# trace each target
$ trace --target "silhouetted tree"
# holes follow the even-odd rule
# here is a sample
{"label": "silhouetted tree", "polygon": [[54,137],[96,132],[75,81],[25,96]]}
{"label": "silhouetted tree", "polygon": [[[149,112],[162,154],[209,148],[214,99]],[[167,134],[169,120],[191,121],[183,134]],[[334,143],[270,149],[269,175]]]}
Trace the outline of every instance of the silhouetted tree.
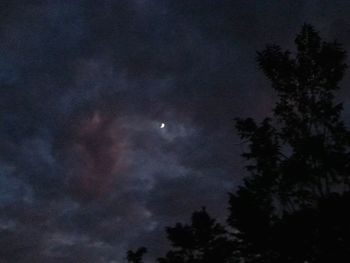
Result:
{"label": "silhouetted tree", "polygon": [[193,213],[191,223],[190,225],[184,225],[178,222],[175,227],[167,227],[167,235],[174,249],[169,251],[164,258],[160,258],[157,260],[161,263],[192,263],[233,262],[233,252],[234,242],[229,237],[227,232],[223,226],[210,217],[204,208],[202,210]]}
{"label": "silhouetted tree", "polygon": [[236,119],[236,127],[242,139],[248,142],[248,151],[242,155],[250,162],[247,168],[251,175],[245,179],[244,185],[234,194],[230,195],[230,215],[228,221],[231,226],[237,230],[236,238],[241,241],[239,250],[245,262],[350,262],[349,223],[345,224],[339,216],[349,218],[345,215],[349,205],[349,170],[350,158],[349,151],[350,135],[340,117],[342,104],[334,102],[334,92],[339,88],[338,83],[342,79],[346,68],[344,51],[337,42],[323,42],[311,25],[304,25],[296,40],[296,54],[294,58],[289,51],[283,51],[279,46],[273,45],[258,53],[257,61],[278,95],[278,99],[273,111],[273,117],[263,120],[260,125],[251,119]]}
{"label": "silhouetted tree", "polygon": [[142,263],[143,261],[143,257],[147,250],[145,247],[139,247],[135,252],[131,250],[130,249],[127,253],[127,261],[130,263]]}

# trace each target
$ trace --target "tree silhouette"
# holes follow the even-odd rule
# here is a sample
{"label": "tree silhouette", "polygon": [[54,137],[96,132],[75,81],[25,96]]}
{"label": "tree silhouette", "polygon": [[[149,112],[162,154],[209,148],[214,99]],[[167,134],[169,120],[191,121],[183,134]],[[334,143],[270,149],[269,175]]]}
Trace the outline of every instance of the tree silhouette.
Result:
{"label": "tree silhouette", "polygon": [[234,242],[229,237],[227,232],[223,226],[216,222],[216,220],[211,218],[204,208],[200,211],[194,212],[192,216],[190,225],[184,225],[178,222],[175,227],[167,227],[167,235],[174,249],[169,251],[164,258],[158,258],[159,263],[200,263],[223,262],[232,262]]}
{"label": "tree silhouette", "polygon": [[127,253],[127,261],[130,263],[142,263],[143,261],[143,257],[147,250],[145,247],[139,247],[135,252],[131,250],[130,249]]}
{"label": "tree silhouette", "polygon": [[236,119],[236,127],[242,139],[248,141],[248,151],[242,155],[250,162],[247,168],[251,173],[237,193],[230,195],[230,215],[228,221],[230,225],[238,230],[236,237],[241,241],[240,253],[246,262],[349,262],[349,226],[341,222],[348,206],[349,174],[350,157],[349,152],[349,132],[340,118],[342,104],[334,102],[334,92],[339,88],[338,83],[342,79],[346,68],[344,51],[337,42],[323,42],[311,25],[304,25],[296,40],[296,54],[293,58],[289,51],[283,51],[279,46],[273,45],[258,53],[257,61],[278,95],[278,100],[273,110],[273,117],[263,120],[260,125],[251,119]]}

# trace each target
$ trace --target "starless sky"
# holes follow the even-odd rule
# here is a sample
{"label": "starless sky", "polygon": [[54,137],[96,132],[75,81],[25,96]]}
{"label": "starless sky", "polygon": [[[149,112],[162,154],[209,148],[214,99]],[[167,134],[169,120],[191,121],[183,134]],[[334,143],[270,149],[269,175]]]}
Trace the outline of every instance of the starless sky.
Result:
{"label": "starless sky", "polygon": [[[38,1],[1,0],[0,5],[0,263],[56,263],[60,262],[109,263],[125,262],[125,250],[143,245],[149,248],[149,259],[163,254],[167,249],[164,227],[179,221],[187,221],[193,211],[205,205],[211,214],[223,221],[226,214],[228,191],[234,191],[239,184],[244,173],[239,140],[233,128],[233,118],[250,116],[259,119],[270,113],[275,98],[266,80],[255,64],[256,51],[262,49],[268,43],[276,43],[288,48],[293,48],[293,40],[304,22],[313,24],[323,37],[330,40],[337,38],[350,52],[350,2],[338,0],[231,0],[153,0],[56,0]],[[346,88],[350,82],[348,77],[343,83],[341,98],[345,103],[345,119],[350,120],[349,107],[350,95]]]}

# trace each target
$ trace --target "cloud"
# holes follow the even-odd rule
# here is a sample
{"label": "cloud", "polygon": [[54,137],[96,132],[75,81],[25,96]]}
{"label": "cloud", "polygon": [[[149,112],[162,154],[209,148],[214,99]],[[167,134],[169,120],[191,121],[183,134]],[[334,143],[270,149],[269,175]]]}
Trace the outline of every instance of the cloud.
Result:
{"label": "cloud", "polygon": [[[225,216],[227,197],[226,192],[237,187],[244,173],[240,155],[242,149],[237,145],[238,139],[233,128],[233,118],[250,116],[261,118],[270,113],[274,95],[268,88],[269,84],[255,65],[255,52],[271,41],[291,48],[295,35],[304,21],[314,23],[325,37],[336,37],[348,47],[348,7],[341,1],[246,1],[94,1],[90,0],[66,1],[2,1],[0,11],[0,231],[1,258],[5,262],[104,262],[121,262],[127,249],[147,244],[151,249],[150,258],[161,255],[167,248],[163,226],[188,219],[192,211],[206,205],[213,214],[223,220]],[[341,98],[348,98],[349,94],[344,90]],[[161,122],[167,123],[164,129],[158,128]]]}

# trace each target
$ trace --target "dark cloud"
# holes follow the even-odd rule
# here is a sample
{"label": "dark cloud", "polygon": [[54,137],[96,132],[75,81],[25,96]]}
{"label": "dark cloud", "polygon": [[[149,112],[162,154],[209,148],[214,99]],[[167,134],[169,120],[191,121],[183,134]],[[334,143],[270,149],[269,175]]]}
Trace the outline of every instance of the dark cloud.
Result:
{"label": "dark cloud", "polygon": [[[250,116],[261,118],[270,112],[275,97],[268,88],[268,84],[255,64],[256,51],[273,41],[291,49],[294,37],[303,22],[311,22],[327,38],[338,38],[349,51],[350,7],[345,1],[316,0],[312,1],[242,1],[155,1],[150,0],[94,1],[90,0],[68,1],[1,1],[0,6],[0,252],[1,262],[53,262],[93,262],[103,263],[122,262],[126,249],[147,245],[150,249],[150,259],[163,253],[167,246],[163,229],[167,225],[188,219],[192,211],[204,205],[221,220],[225,220],[227,192],[237,187],[244,173],[239,155],[242,150],[233,128],[233,118]],[[349,120],[348,91],[343,90],[340,96],[345,99],[345,115]],[[163,121],[166,125],[164,129],[159,128]]]}

